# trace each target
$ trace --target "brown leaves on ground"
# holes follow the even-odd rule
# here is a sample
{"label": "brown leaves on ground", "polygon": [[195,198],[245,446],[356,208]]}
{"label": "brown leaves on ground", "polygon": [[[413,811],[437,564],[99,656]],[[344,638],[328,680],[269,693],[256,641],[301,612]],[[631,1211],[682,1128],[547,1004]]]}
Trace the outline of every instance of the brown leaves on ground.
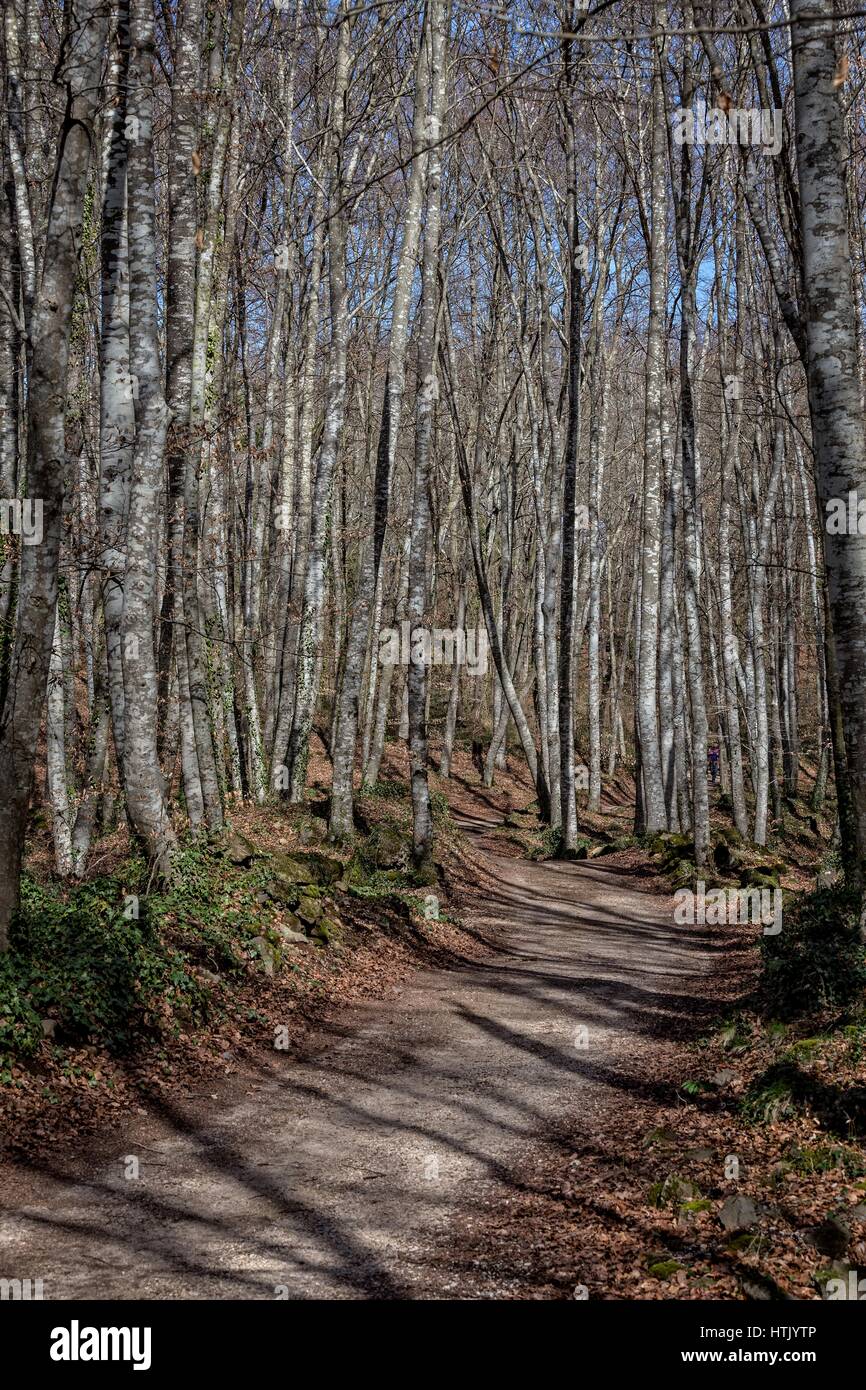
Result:
{"label": "brown leaves on ground", "polygon": [[[866,1025],[840,1030],[835,1019],[811,1020],[818,1037],[807,1037],[804,1028],[767,1027],[756,1015],[741,1011],[706,1039],[658,1038],[617,1062],[628,1078],[617,1106],[571,1116],[514,1161],[509,1181],[489,1186],[474,1218],[440,1258],[481,1297],[547,1299],[817,1299],[826,1280],[866,1264],[866,1157],[862,1134],[827,1129],[807,1107],[775,1115],[772,1088],[762,1109],[764,1074],[782,1058],[796,1057],[801,1067],[845,1097],[866,1084]],[[758,953],[752,926],[721,927],[713,986],[722,1017],[748,989]]]}

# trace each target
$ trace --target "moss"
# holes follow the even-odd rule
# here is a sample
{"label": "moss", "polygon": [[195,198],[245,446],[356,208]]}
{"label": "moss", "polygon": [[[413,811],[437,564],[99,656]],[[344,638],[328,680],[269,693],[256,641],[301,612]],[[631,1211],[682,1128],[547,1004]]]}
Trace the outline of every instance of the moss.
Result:
{"label": "moss", "polygon": [[740,1253],[749,1251],[756,1247],[760,1240],[760,1236],[752,1232],[743,1232],[728,1240],[725,1247],[729,1253]]}
{"label": "moss", "polygon": [[648,1265],[648,1273],[653,1277],[659,1279],[669,1279],[685,1266],[672,1257],[664,1260],[655,1260]]}
{"label": "moss", "polygon": [[840,1170],[848,1177],[853,1178],[859,1177],[866,1173],[866,1159],[861,1151],[852,1146],[841,1143],[820,1143],[812,1145],[791,1145],[786,1152],[787,1161],[791,1168],[801,1176],[809,1176],[816,1173],[824,1173]]}
{"label": "moss", "polygon": [[765,1010],[778,1018],[809,1016],[823,1009],[846,1007],[862,1003],[866,986],[866,953],[860,937],[857,904],[853,896],[840,887],[821,888],[785,907],[784,930],[777,935],[762,937],[762,968],[760,991]]}
{"label": "moss", "polygon": [[662,1180],[651,1184],[648,1195],[648,1204],[657,1209],[671,1208],[674,1212],[689,1202],[701,1200],[700,1190],[693,1184],[676,1173],[671,1173]]}

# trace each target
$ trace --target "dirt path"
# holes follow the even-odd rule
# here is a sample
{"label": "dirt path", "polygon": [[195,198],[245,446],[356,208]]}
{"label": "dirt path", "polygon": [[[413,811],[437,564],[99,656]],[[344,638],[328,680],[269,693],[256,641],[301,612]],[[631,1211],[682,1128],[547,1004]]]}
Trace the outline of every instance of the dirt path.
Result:
{"label": "dirt path", "polygon": [[[431,1297],[473,1295],[472,1277],[449,1265],[447,1233],[469,1218],[490,1183],[508,1184],[511,1160],[552,1122],[574,1113],[581,1128],[592,1128],[594,1115],[629,1090],[629,1058],[675,1022],[687,1006],[685,981],[706,971],[706,947],[673,927],[667,900],[636,890],[626,873],[607,870],[602,863],[537,864],[497,855],[490,840],[483,843],[498,884],[482,911],[508,925],[501,949],[465,969],[421,973],[395,999],[352,1007],[305,1062],[286,1058],[283,1073],[254,1086],[240,1104],[203,1119],[165,1109],[137,1148],[135,1137],[119,1140],[116,1160],[65,1175],[20,1170],[4,1180],[0,1224],[0,1275],[43,1278],[46,1298],[272,1298],[279,1286],[291,1297]],[[138,1156],[139,1177],[124,1178],[124,1154]],[[484,840],[485,824],[463,818],[464,829]]]}

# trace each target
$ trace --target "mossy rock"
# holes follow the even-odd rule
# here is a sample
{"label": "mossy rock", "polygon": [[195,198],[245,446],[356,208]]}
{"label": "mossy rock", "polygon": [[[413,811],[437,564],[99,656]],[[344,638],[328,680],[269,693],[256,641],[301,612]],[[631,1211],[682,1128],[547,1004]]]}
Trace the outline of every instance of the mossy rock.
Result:
{"label": "mossy rock", "polygon": [[651,1185],[648,1196],[648,1204],[656,1209],[679,1208],[688,1202],[701,1201],[701,1194],[698,1188],[688,1180],[673,1172],[660,1181]]}
{"label": "mossy rock", "polygon": [[732,848],[736,848],[743,845],[743,837],[735,827],[720,827],[716,833],[719,840],[722,841]]}
{"label": "mossy rock", "polygon": [[670,859],[694,858],[695,851],[693,837],[687,833],[674,832],[662,834],[663,850],[666,857]]}
{"label": "mossy rock", "polygon": [[739,883],[741,888],[767,888],[774,889],[780,887],[778,869],[769,864],[743,867],[739,875]]}
{"label": "mossy rock", "polygon": [[263,972],[271,979],[275,976],[279,963],[279,952],[264,936],[260,935],[252,940],[250,944]]}
{"label": "mossy rock", "polygon": [[428,887],[435,886],[439,881],[439,872],[435,863],[431,860],[416,867],[411,871],[410,880],[412,885],[418,887]]}
{"label": "mossy rock", "polygon": [[737,1253],[748,1252],[760,1242],[761,1238],[760,1234],[755,1232],[746,1231],[734,1236],[726,1242],[725,1249],[731,1253]]}
{"label": "mossy rock", "polygon": [[320,902],[316,898],[305,895],[300,898],[297,910],[297,914],[301,921],[311,925],[317,923],[322,915],[322,907]]}
{"label": "mossy rock", "polygon": [[292,853],[277,853],[270,856],[275,878],[286,886],[296,885],[304,887],[308,885],[329,886],[342,877],[344,867],[341,861],[318,852]]}
{"label": "mossy rock", "polygon": [[329,832],[328,822],[323,818],[310,814],[303,814],[296,819],[294,828],[303,846],[322,844],[327,840]]}
{"label": "mossy rock", "polygon": [[246,837],[235,830],[227,829],[216,840],[216,848],[231,863],[239,867],[246,866],[259,854],[258,848]]}
{"label": "mossy rock", "polygon": [[732,847],[726,840],[720,840],[714,847],[712,853],[713,864],[718,872],[723,875],[728,875],[738,868],[741,860],[741,856],[736,847]]}
{"label": "mossy rock", "polygon": [[267,897],[281,906],[292,910],[296,908],[301,895],[301,888],[296,883],[288,881],[281,876],[273,876],[264,887]]}
{"label": "mossy rock", "polygon": [[697,871],[694,863],[686,859],[673,861],[667,870],[674,888],[685,888],[693,885]]}
{"label": "mossy rock", "polygon": [[408,865],[411,855],[411,847],[406,836],[401,833],[395,826],[382,825],[374,828],[367,840],[359,848],[359,853],[364,863],[375,869],[387,869],[404,868]]}
{"label": "mossy rock", "polygon": [[662,1280],[666,1280],[672,1277],[684,1267],[679,1261],[672,1257],[659,1258],[655,1256],[649,1256],[646,1263],[647,1271],[652,1277]]}

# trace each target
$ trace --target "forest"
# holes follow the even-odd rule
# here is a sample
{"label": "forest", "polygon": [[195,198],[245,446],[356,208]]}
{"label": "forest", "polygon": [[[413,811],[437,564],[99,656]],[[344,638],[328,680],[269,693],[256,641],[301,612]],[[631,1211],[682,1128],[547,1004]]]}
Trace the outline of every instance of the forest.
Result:
{"label": "forest", "polygon": [[121,1299],[363,1298],[744,1302],[865,1298],[866,1294],[866,1008],[866,9],[829,0],[5,0],[0,53],[0,1295]]}

